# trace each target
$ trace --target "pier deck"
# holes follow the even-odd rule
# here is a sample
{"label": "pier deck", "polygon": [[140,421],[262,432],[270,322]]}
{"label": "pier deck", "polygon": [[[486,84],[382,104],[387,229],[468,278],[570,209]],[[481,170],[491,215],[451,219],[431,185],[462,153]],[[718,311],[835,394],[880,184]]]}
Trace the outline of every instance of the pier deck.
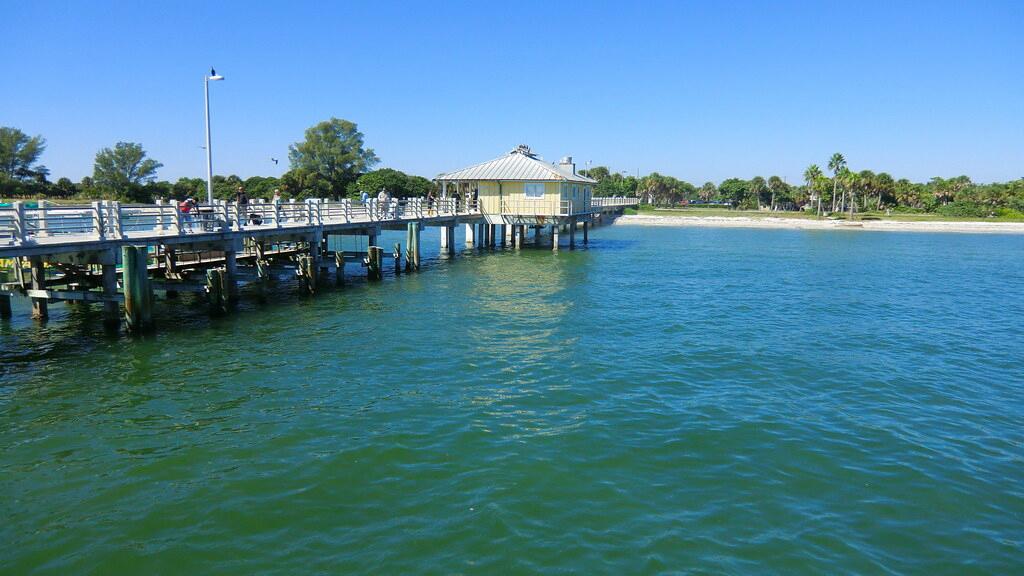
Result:
{"label": "pier deck", "polygon": [[[238,292],[238,279],[244,276],[267,282],[272,264],[286,260],[293,267],[311,294],[330,272],[343,283],[345,263],[358,260],[372,279],[380,279],[384,253],[393,259],[396,271],[411,270],[420,268],[420,231],[426,226],[442,227],[441,254],[455,256],[455,226],[466,225],[468,244],[488,247],[523,244],[527,228],[533,228],[538,239],[542,229],[549,229],[553,249],[557,249],[559,229],[569,232],[570,247],[574,244],[576,227],[582,223],[585,243],[589,225],[637,203],[633,198],[596,198],[584,210],[563,204],[526,218],[521,214],[486,214],[473,205],[446,198],[430,201],[416,198],[363,204],[349,200],[312,199],[302,202],[237,204],[219,201],[184,214],[176,204],[123,204],[103,200],[86,205],[41,205],[30,209],[23,202],[0,208],[0,261],[12,261],[15,279],[0,286],[0,317],[11,316],[10,296],[18,292],[32,299],[33,316],[45,320],[49,301],[104,302],[106,324],[119,325],[122,301],[129,330],[147,330],[153,290],[207,292],[214,310],[226,311]],[[366,256],[330,248],[329,237],[366,236]],[[405,251],[399,243],[391,251],[375,245],[382,230],[406,230]],[[247,265],[249,273],[238,270]]]}

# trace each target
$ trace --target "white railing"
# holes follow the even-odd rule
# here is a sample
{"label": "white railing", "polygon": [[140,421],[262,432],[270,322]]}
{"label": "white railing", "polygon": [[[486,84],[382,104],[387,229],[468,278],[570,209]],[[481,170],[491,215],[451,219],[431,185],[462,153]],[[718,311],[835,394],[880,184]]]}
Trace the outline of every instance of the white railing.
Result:
{"label": "white railing", "polygon": [[593,197],[591,200],[591,206],[597,209],[618,207],[635,206],[639,205],[639,199],[635,197]]}
{"label": "white railing", "polygon": [[318,226],[351,223],[425,219],[479,213],[472,201],[457,201],[453,198],[411,198],[382,201],[373,198],[365,203],[348,199],[339,200],[313,199],[272,203],[263,200],[242,204],[220,201],[199,205],[184,213],[177,203],[125,204],[113,201],[100,201],[79,205],[47,205],[31,208],[20,202],[0,207],[0,246],[45,243],[65,243],[95,240],[145,239],[171,235],[204,234],[263,229]]}
{"label": "white railing", "polygon": [[[210,234],[249,230],[318,226],[365,222],[406,221],[480,213],[479,205],[474,199],[442,198],[416,198],[366,201],[316,199],[272,203],[264,201],[255,201],[240,205],[234,202],[215,201],[183,212],[177,203],[125,204],[113,201],[97,201],[90,204],[66,205],[49,205],[44,202],[32,209],[20,202],[0,207],[0,247],[44,243],[67,243],[95,240],[121,240],[144,239],[191,234]],[[636,198],[605,198],[592,198],[589,208],[581,201],[546,199],[502,201],[501,214],[547,216],[564,216],[594,212],[603,208],[636,205]]]}

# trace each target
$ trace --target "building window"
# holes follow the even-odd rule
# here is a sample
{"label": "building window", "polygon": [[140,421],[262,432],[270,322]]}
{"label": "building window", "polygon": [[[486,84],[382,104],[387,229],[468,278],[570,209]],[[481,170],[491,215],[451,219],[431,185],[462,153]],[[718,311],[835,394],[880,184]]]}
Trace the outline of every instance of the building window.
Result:
{"label": "building window", "polygon": [[545,183],[526,183],[524,186],[525,197],[530,198],[542,198],[544,195],[545,187]]}

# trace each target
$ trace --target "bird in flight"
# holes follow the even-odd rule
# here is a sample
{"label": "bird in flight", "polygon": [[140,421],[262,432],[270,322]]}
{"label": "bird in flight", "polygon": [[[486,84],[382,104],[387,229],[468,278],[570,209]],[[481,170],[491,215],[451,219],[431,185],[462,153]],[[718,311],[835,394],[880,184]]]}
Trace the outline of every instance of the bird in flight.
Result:
{"label": "bird in flight", "polygon": [[271,157],[270,159],[276,166],[278,163],[278,159]]}

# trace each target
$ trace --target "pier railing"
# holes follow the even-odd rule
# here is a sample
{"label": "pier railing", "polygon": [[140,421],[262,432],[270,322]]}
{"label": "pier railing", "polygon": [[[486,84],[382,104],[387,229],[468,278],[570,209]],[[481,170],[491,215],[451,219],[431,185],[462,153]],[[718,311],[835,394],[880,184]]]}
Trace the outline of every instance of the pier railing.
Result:
{"label": "pier railing", "polygon": [[503,200],[501,204],[501,211],[503,215],[568,216],[584,215],[599,212],[606,209],[638,205],[638,199],[627,197],[602,197],[598,198],[591,198],[589,205],[582,199],[571,200],[539,199],[525,199]]}
{"label": "pier railing", "polygon": [[[39,207],[29,208],[22,202],[0,207],[0,247],[36,244],[87,241],[147,239],[182,235],[264,229],[318,226],[352,223],[375,223],[389,221],[409,221],[480,213],[477,200],[448,198],[417,198],[361,201],[348,199],[336,200],[321,199],[281,202],[252,201],[246,204],[221,201],[196,206],[184,212],[177,203],[129,204],[112,201],[97,201],[87,204],[51,205],[41,201]],[[636,205],[636,198],[592,198],[589,207],[582,200],[529,200],[503,201],[500,208],[503,214],[567,216],[597,212],[607,208]]]}
{"label": "pier railing", "polygon": [[183,212],[177,203],[129,204],[112,201],[97,201],[89,204],[51,205],[41,202],[38,207],[28,208],[21,201],[0,208],[0,246],[16,246],[28,244],[155,238],[166,236],[275,228],[303,227],[353,223],[371,223],[400,220],[417,220],[479,213],[472,201],[457,201],[453,198],[410,198],[385,200],[371,199],[364,203],[357,200],[310,199],[303,201],[274,202],[258,201],[242,204],[215,200],[213,204],[201,204]]}

